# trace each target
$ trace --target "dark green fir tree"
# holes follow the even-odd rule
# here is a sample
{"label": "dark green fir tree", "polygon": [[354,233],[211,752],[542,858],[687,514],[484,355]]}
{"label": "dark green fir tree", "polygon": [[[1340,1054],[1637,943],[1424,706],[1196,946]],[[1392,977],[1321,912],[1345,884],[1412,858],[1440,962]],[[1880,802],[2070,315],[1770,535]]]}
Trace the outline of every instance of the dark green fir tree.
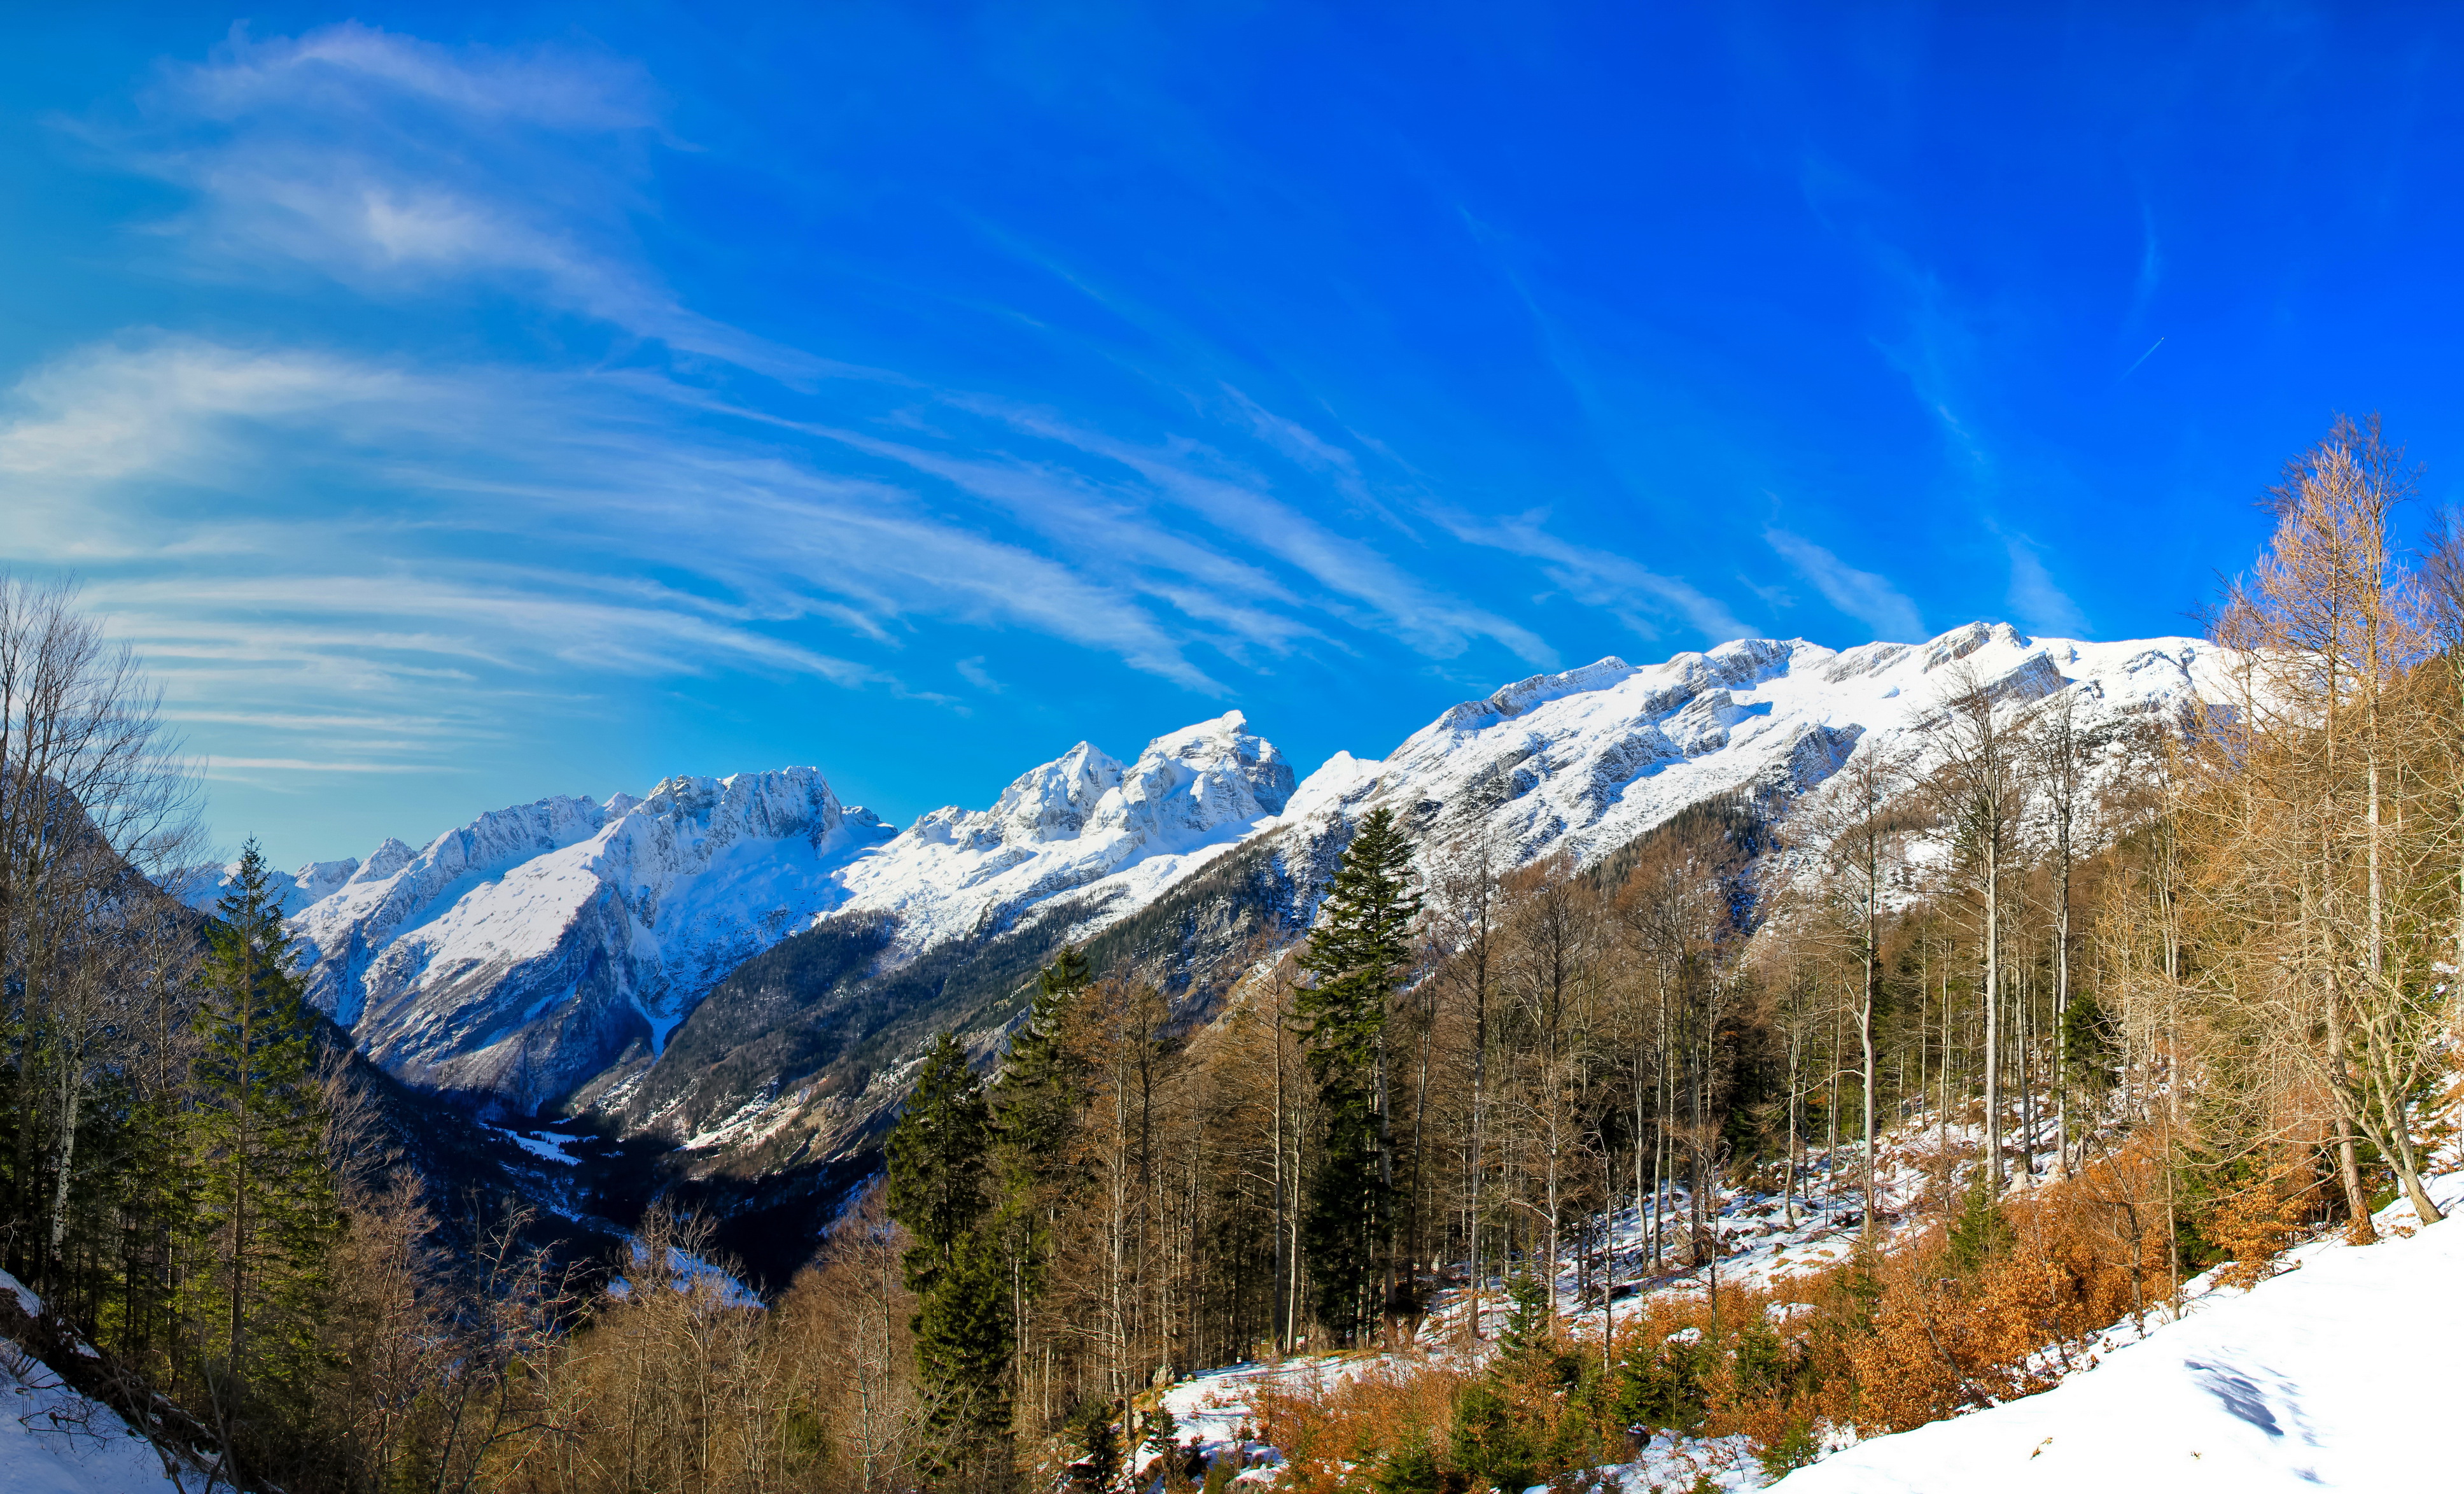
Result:
{"label": "dark green fir tree", "polygon": [[1349,1343],[1357,1341],[1376,1316],[1381,1272],[1392,1277],[1394,1162],[1387,1082],[1386,1027],[1393,1000],[1408,974],[1419,904],[1411,877],[1412,847],[1387,809],[1365,814],[1331,881],[1301,967],[1314,977],[1298,998],[1325,1134],[1309,1187],[1305,1229],[1320,1320]]}
{"label": "dark green fir tree", "polygon": [[1030,1307],[1046,1286],[1056,1225],[1074,1194],[1081,1173],[1070,1153],[1089,1076],[1088,1064],[1070,1044],[1070,1029],[1093,981],[1088,960],[1075,947],[1065,947],[1054,964],[1043,971],[1029,1015],[1012,1040],[1001,1072],[992,1090],[995,1165],[999,1193],[993,1229],[1003,1260],[1014,1346],[1023,1349]]}
{"label": "dark green fir tree", "polygon": [[1011,1196],[1036,1194],[1069,1172],[1068,1151],[1089,1074],[1086,1062],[1070,1048],[1067,1030],[1093,981],[1087,959],[1075,947],[1065,947],[1056,962],[1043,971],[1028,1018],[1013,1039],[991,1095],[1001,1188]]}
{"label": "dark green fir tree", "polygon": [[993,1200],[991,1105],[955,1036],[943,1034],[932,1050],[889,1141],[888,1208],[916,1241],[903,1258],[904,1277],[920,1303],[913,1323],[917,1365],[940,1475],[984,1483],[1000,1483],[1007,1465],[1011,1314],[1005,1261],[990,1230]]}
{"label": "dark green fir tree", "polygon": [[198,1011],[190,1132],[194,1175],[187,1229],[190,1262],[185,1313],[192,1349],[209,1377],[251,1385],[260,1394],[300,1394],[306,1387],[341,1220],[324,1148],[326,1108],[317,1065],[314,1018],[290,960],[282,914],[262,856],[253,839],[243,851],[230,892],[219,901]]}

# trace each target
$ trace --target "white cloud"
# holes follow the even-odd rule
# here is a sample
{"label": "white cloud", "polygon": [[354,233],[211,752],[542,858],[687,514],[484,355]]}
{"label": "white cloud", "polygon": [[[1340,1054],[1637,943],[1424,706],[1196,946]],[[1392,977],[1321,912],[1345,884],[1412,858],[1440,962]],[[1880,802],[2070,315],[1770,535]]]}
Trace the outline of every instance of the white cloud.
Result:
{"label": "white cloud", "polygon": [[1161,448],[1122,441],[1035,412],[1007,408],[1000,413],[1013,427],[1121,465],[1144,479],[1156,493],[1224,532],[1268,551],[1338,595],[1365,605],[1400,639],[1430,657],[1452,658],[1463,652],[1473,638],[1489,637],[1532,664],[1554,665],[1555,655],[1536,633],[1432,588],[1368,545],[1334,532],[1264,492],[1264,481],[1231,467],[1218,453],[1187,441]]}
{"label": "white cloud", "polygon": [[511,53],[480,46],[454,49],[347,21],[291,38],[259,43],[236,29],[212,64],[172,72],[170,84],[210,118],[231,118],[310,95],[328,95],[328,107],[343,111],[365,108],[370,84],[383,84],[476,118],[530,122],[562,129],[623,129],[655,123],[649,78],[636,65],[612,58],[541,49]]}
{"label": "white cloud", "polygon": [[295,350],[261,352],[187,338],[142,336],[78,349],[28,375],[12,392],[21,414],[0,430],[0,470],[25,479],[91,481],[230,460],[236,449],[226,440],[229,421],[274,422],[311,416],[328,422],[358,405],[382,406],[386,419],[399,423],[407,411],[450,402],[448,390],[373,365]]}
{"label": "white cloud", "polygon": [[[197,658],[247,648],[293,656],[333,647],[367,659],[425,656],[520,668],[524,658],[690,672],[720,658],[857,684],[889,682],[883,672],[780,639],[776,627],[813,617],[889,642],[897,618],[922,616],[1036,630],[1099,650],[1196,691],[1221,692],[1172,634],[1120,584],[934,514],[897,487],[833,475],[763,447],[679,427],[654,385],[480,368],[416,378],[325,354],[237,348],[161,337],[82,350],[23,381],[14,420],[0,421],[0,465],[33,483],[28,518],[3,540],[9,558],[64,564],[217,553],[212,572],[99,587],[159,654]],[[272,480],[277,467],[384,494],[363,513]],[[1220,580],[1232,563],[1193,548],[1177,554],[1200,584]],[[626,578],[678,568],[704,583],[694,591]],[[215,620],[231,613],[287,616],[279,631]]]}
{"label": "white cloud", "polygon": [[[1380,498],[1396,459],[1354,432],[1333,440],[1221,381],[1137,435],[780,348],[685,306],[635,232],[652,214],[663,106],[640,67],[582,49],[447,46],[352,23],[260,41],[240,31],[203,64],[167,66],[121,123],[84,131],[108,157],[189,194],[162,235],[196,273],[292,288],[316,276],[375,298],[495,290],[788,380],[836,370],[825,422],[803,392],[763,385],[733,404],[690,382],[714,370],[529,371],[135,329],[60,356],[22,377],[0,411],[0,472],[15,503],[0,558],[88,569],[94,599],[177,678],[173,705],[210,725],[217,711],[319,743],[446,742],[387,722],[486,719],[480,700],[565,699],[582,677],[750,671],[911,693],[898,655],[931,624],[1017,629],[1088,649],[1194,693],[1226,695],[1220,662],[1254,668],[1301,652],[1355,652],[1369,635],[1440,659],[1493,645],[1541,667],[1558,659],[1533,629],[1459,595],[1400,547],[1445,538]],[[1556,587],[1653,637],[1674,621],[1717,641],[1748,632],[1717,598],[1615,554],[1563,542],[1531,519],[1441,523],[1460,541],[1519,557]],[[1374,518],[1402,539],[1377,546],[1342,530],[1345,515]],[[977,688],[997,688],[977,658],[955,666]],[[341,746],[297,761],[346,762]]]}
{"label": "white cloud", "polygon": [[1442,519],[1457,539],[1543,562],[1543,574],[1578,602],[1609,612],[1644,639],[1659,640],[1668,620],[1678,620],[1713,645],[1752,635],[1723,604],[1682,579],[1659,574],[1621,555],[1573,545],[1549,532],[1536,513],[1496,521],[1476,520],[1457,514]]}
{"label": "white cloud", "polygon": [[2004,536],[2012,569],[2007,601],[2014,617],[2031,633],[2082,638],[2088,636],[2088,622],[2075,602],[2059,588],[2046,569],[2032,541],[2021,535]]}
{"label": "white cloud", "polygon": [[1766,542],[1837,610],[1872,627],[1879,640],[1918,641],[1926,636],[1916,605],[1881,575],[1851,568],[1827,549],[1784,529],[1773,527],[1765,530]]}
{"label": "white cloud", "polygon": [[218,769],[245,769],[361,773],[391,773],[422,769],[432,770],[433,765],[422,764],[358,761],[322,761],[293,758],[232,757],[206,760],[207,777],[219,776]]}
{"label": "white cloud", "polygon": [[687,308],[646,257],[633,231],[659,122],[654,92],[638,66],[573,49],[450,48],[347,21],[297,36],[256,41],[240,31],[206,63],[169,67],[143,97],[133,125],[89,127],[86,138],[128,167],[187,190],[192,207],[163,229],[200,264],[222,272],[291,274],[304,266],[366,293],[404,294],[468,279],[499,284],[681,350],[794,380],[830,371],[827,363],[712,320]]}

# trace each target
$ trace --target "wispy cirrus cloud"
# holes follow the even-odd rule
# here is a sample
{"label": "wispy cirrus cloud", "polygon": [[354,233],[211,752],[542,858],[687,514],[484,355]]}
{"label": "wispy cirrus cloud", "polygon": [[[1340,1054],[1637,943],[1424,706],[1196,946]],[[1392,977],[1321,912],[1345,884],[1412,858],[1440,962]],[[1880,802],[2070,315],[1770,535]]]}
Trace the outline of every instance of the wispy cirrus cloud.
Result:
{"label": "wispy cirrus cloud", "polygon": [[1900,641],[1917,641],[1926,636],[1916,605],[1881,575],[1852,568],[1826,548],[1775,525],[1765,530],[1766,543],[1835,609],[1870,626],[1879,638]]}
{"label": "wispy cirrus cloud", "polygon": [[1656,641],[1663,637],[1672,624],[1695,631],[1713,643],[1752,636],[1724,604],[1680,578],[1662,575],[1615,552],[1576,546],[1548,531],[1543,514],[1534,512],[1493,521],[1448,513],[1441,520],[1458,540],[1538,561],[1545,575],[1578,602],[1609,612],[1639,636]]}
{"label": "wispy cirrus cloud", "polygon": [[795,380],[830,370],[828,362],[705,317],[687,306],[647,256],[632,221],[649,211],[648,160],[667,144],[658,92],[639,64],[574,47],[451,48],[351,21],[293,36],[258,40],[238,27],[206,62],[165,64],[127,117],[83,123],[80,137],[117,163],[188,190],[191,207],[157,232],[201,268],[221,276],[309,269],[362,292],[399,296],[478,279],[700,356]]}
{"label": "wispy cirrus cloud", "polygon": [[[1123,591],[1055,560],[935,515],[913,495],[877,481],[831,473],[758,443],[661,424],[663,383],[479,369],[411,376],[325,354],[286,354],[165,337],[85,350],[20,385],[17,419],[0,424],[0,464],[31,492],[30,522],[9,546],[19,557],[66,564],[217,550],[219,574],[99,583],[97,597],[147,624],[150,649],[168,658],[246,646],[297,658],[330,649],[357,659],[450,658],[512,667],[527,657],[610,667],[693,671],[715,659],[817,675],[840,684],[895,683],[893,675],[778,637],[774,626],[815,616],[886,641],[898,619],[917,614],[1050,632],[1199,691],[1221,692],[1171,634]],[[323,494],[251,486],[276,453],[344,488],[417,499],[354,510]],[[533,565],[507,566],[505,540],[560,534],[563,546],[530,545]],[[682,568],[704,584],[698,591],[643,581],[641,570]],[[290,619],[281,629],[217,620],[218,609]],[[1196,553],[1199,582],[1213,580],[1218,558]],[[314,619],[374,620],[349,629],[318,628]]]}
{"label": "wispy cirrus cloud", "polygon": [[602,324],[636,344],[612,361],[478,338],[443,351],[350,326],[319,341],[134,327],[55,353],[0,396],[0,469],[16,502],[0,558],[85,570],[90,593],[171,678],[174,705],[201,726],[253,733],[217,771],[349,771],[451,754],[535,703],[738,673],[953,703],[928,684],[997,693],[1017,669],[950,631],[1020,634],[1070,646],[1177,689],[1216,699],[1296,657],[1349,662],[1366,655],[1558,662],[1541,630],[1444,577],[1522,572],[1652,638],[1691,630],[1712,642],[1749,632],[1721,601],[1681,578],[1551,533],[1544,517],[1453,518],[1401,460],[1321,405],[1299,419],[1243,387],[1228,357],[1133,374],[1134,397],[1062,410],[830,360],[711,319],[688,304],[655,253],[661,163],[680,155],[647,71],[583,47],[451,48],[354,23],[267,40],[238,31],[203,62],[167,64],[121,114],[78,127],[101,161],[175,186],[187,201],[147,238],[196,278],[423,313],[456,298]]}
{"label": "wispy cirrus cloud", "polygon": [[2079,607],[2052,577],[2034,542],[2024,535],[2003,535],[2012,569],[2007,601],[2013,616],[2032,633],[2082,638],[2089,636],[2087,620]]}
{"label": "wispy cirrus cloud", "polygon": [[[1167,501],[1226,533],[1236,534],[1309,577],[1327,592],[1365,608],[1417,649],[1435,657],[1453,657],[1483,636],[1502,644],[1529,662],[1551,665],[1555,653],[1529,628],[1431,587],[1364,542],[1339,534],[1270,496],[1264,481],[1202,445],[1185,440],[1159,447],[1125,441],[1038,412],[1010,407],[997,410],[1001,418],[1017,429],[1130,470]],[[1309,454],[1323,460],[1321,442]]]}

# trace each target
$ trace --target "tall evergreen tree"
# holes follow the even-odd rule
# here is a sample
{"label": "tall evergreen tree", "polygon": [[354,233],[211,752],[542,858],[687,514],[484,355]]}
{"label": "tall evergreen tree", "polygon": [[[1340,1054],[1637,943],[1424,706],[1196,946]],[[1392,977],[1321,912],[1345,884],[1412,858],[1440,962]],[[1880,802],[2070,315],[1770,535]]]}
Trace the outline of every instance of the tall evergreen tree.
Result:
{"label": "tall evergreen tree", "polygon": [[1087,1064],[1067,1044],[1066,1026],[1093,981],[1086,956],[1074,947],[1065,947],[1053,965],[1043,970],[1028,1018],[1013,1039],[991,1096],[1003,1190],[1010,1193],[1035,1190],[1066,1170],[1067,1146],[1082,1098]]}
{"label": "tall evergreen tree", "polygon": [[985,1090],[954,1035],[943,1034],[931,1052],[889,1143],[889,1211],[916,1239],[902,1260],[907,1283],[920,1303],[913,1325],[919,1378],[926,1392],[929,1420],[938,1438],[941,1471],[997,1479],[1006,1465],[1003,1443],[1011,1418],[1008,1375],[1012,1344],[1006,1274],[997,1241],[986,1238],[992,1202],[992,1115]]}
{"label": "tall evergreen tree", "polygon": [[325,1107],[315,1061],[314,1019],[288,956],[288,939],[263,858],[253,839],[245,849],[229,893],[219,901],[200,1006],[190,1132],[195,1170],[194,1211],[187,1222],[193,1266],[187,1284],[192,1349],[217,1379],[228,1374],[278,1394],[304,1391],[340,1218],[323,1148]]}
{"label": "tall evergreen tree", "polygon": [[1065,947],[1053,965],[1044,970],[1028,1017],[1010,1044],[1004,1066],[991,1092],[999,1196],[993,1229],[1002,1257],[1013,1346],[1020,1356],[1027,1353],[1029,1310],[1045,1287],[1057,1222],[1080,1174],[1069,1154],[1089,1077],[1087,1061],[1070,1044],[1068,1029],[1093,982],[1089,964],[1078,948]]}
{"label": "tall evergreen tree", "polygon": [[1310,1183],[1306,1231],[1320,1319],[1347,1340],[1356,1339],[1375,1314],[1375,1288],[1382,1265],[1391,1292],[1394,1167],[1385,1030],[1393,999],[1407,975],[1419,900],[1412,884],[1412,847],[1388,809],[1365,814],[1331,881],[1301,966],[1315,978],[1297,999],[1326,1132]]}

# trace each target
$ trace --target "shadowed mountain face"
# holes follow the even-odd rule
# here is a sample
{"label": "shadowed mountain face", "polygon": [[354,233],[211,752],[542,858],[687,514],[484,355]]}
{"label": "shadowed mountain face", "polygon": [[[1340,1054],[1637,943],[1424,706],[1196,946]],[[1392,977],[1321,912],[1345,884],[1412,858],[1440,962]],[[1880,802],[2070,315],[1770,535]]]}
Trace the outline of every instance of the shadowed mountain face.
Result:
{"label": "shadowed mountain face", "polygon": [[1303,782],[1237,712],[1157,738],[1126,766],[1087,743],[1021,775],[985,810],[942,809],[897,832],[836,799],[814,769],[664,782],[644,799],[555,799],[493,813],[417,850],[390,840],[363,860],[303,868],[292,923],[317,1000],[384,1069],[408,1083],[512,1111],[561,1109],[675,1149],[668,1167],[744,1208],[777,1208],[790,1179],[836,1176],[869,1153],[920,1043],[940,1030],[965,1030],[980,1051],[996,1045],[1038,970],[1067,942],[1190,996],[1307,930],[1321,884],[1363,812],[1392,807],[1432,858],[1479,837],[1503,869],[1554,855],[1594,865],[1692,806],[1743,796],[1775,818],[1859,750],[1903,751],[1921,772],[1943,760],[1946,701],[1973,680],[2006,710],[2072,691],[2086,731],[2178,713],[2215,681],[2216,651],[2186,637],[2097,645],[2030,637],[1976,623],[1919,645],[1879,643],[1840,652],[1801,641],[1746,640],[1640,667],[1612,658],[1454,706],[1381,760],[1339,754]]}

